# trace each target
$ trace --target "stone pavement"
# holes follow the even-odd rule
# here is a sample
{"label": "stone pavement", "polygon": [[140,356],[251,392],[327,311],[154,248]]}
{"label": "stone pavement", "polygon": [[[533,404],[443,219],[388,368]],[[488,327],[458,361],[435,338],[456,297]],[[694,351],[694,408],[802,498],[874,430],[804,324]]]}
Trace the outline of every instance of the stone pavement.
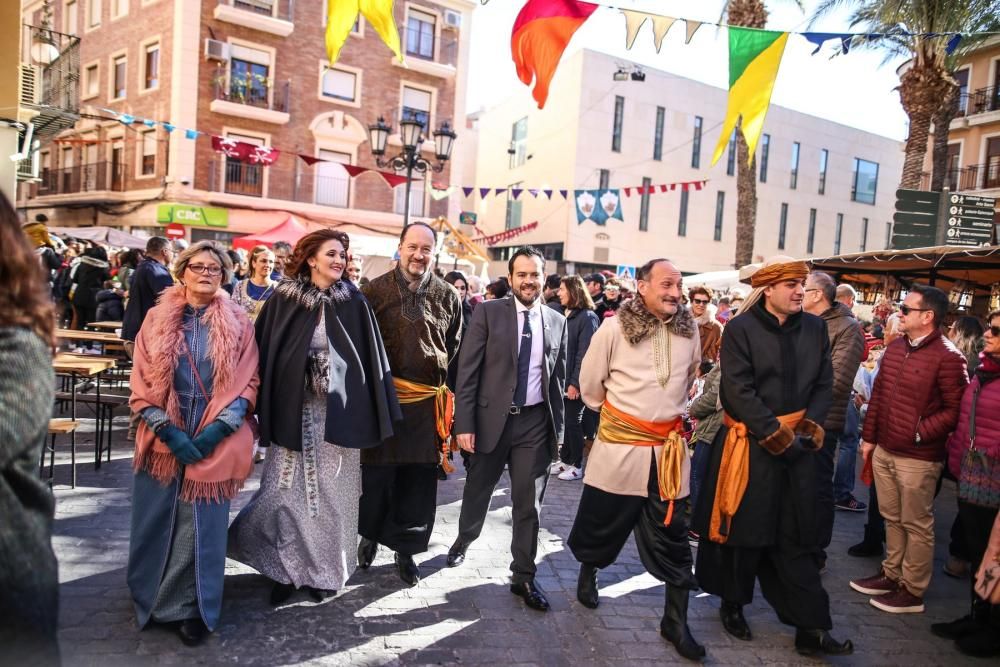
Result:
{"label": "stone pavement", "polygon": [[[56,467],[57,510],[54,543],[59,562],[61,589],[61,642],[65,664],[98,666],[179,664],[318,665],[444,664],[637,665],[683,662],[657,632],[663,601],[663,586],[644,572],[631,539],[617,563],[601,573],[602,601],[599,610],[584,609],[575,599],[577,565],[566,545],[582,483],[550,480],[541,522],[538,578],[553,607],[546,615],[528,609],[507,588],[511,521],[507,477],[500,481],[482,538],[473,544],[463,567],[447,569],[445,555],[455,536],[464,476],[461,469],[440,485],[437,521],[429,552],[418,558],[424,579],[416,588],[408,588],[397,578],[390,554],[382,550],[371,569],[354,574],[347,589],[319,604],[301,594],[276,610],[267,605],[270,583],[250,569],[229,560],[221,625],[201,648],[185,648],[173,633],[160,628],[137,631],[125,579],[129,532],[131,446],[124,439],[125,419],[118,417],[112,461],[95,471],[92,464],[92,431],[79,437],[79,485],[70,490],[67,447],[61,445]],[[937,502],[937,559],[925,614],[897,617],[880,612],[846,585],[850,578],[875,573],[879,560],[848,558],[845,550],[860,537],[866,515],[838,512],[825,582],[831,597],[836,636],[853,638],[855,655],[829,661],[840,665],[950,665],[987,663],[963,658],[948,642],[929,635],[929,623],[959,616],[967,609],[967,581],[957,581],[939,574],[955,509],[953,485],[947,484]],[[819,664],[794,653],[792,630],[781,625],[759,595],[747,615],[755,636],[752,642],[736,641],[724,633],[717,618],[718,600],[705,596],[691,599],[690,622],[694,635],[707,646],[710,664]],[[255,477],[234,504],[233,515],[258,485]]]}

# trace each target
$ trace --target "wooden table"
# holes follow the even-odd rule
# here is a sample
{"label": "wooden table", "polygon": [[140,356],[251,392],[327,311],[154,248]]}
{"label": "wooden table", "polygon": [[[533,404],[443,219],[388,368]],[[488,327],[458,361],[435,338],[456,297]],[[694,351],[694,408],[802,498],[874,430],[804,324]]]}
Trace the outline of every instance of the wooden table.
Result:
{"label": "wooden table", "polygon": [[112,331],[122,328],[122,321],[97,321],[91,322],[86,326],[98,329],[103,329]]}
{"label": "wooden table", "polygon": [[124,346],[124,340],[112,332],[100,331],[87,331],[57,328],[55,331],[56,338],[66,341],[91,342],[100,344],[103,353],[107,345],[111,345]]}
{"label": "wooden table", "polygon": [[[78,377],[96,377],[96,400],[99,407],[101,394],[100,375],[116,366],[115,360],[107,357],[97,357],[93,355],[80,355],[61,353],[55,356],[52,363],[53,369],[57,374],[63,374],[71,376],[71,419],[76,422],[77,414],[76,386]],[[95,424],[96,428],[95,451],[95,468],[99,468],[101,464],[102,423],[99,416],[99,408],[95,407]],[[71,445],[75,452],[76,438],[75,429],[71,434]],[[76,486],[76,470],[74,464],[72,472],[72,485]],[[107,454],[110,458],[110,446]]]}

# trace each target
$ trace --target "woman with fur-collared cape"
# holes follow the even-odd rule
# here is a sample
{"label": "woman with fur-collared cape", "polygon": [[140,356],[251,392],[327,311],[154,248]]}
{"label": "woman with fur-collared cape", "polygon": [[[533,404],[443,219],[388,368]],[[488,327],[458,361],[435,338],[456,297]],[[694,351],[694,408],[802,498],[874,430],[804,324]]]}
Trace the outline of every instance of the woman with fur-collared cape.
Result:
{"label": "woman with fur-collared cape", "polygon": [[130,405],[142,417],[136,434],[130,544],[127,578],[140,628],[150,622],[173,623],[184,644],[197,645],[217,626],[221,612],[230,503],[252,471],[253,436],[244,418],[256,401],[258,385],[258,356],[252,325],[241,308],[231,301],[220,285],[232,272],[232,264],[223,249],[212,241],[197,242],[178,257],[174,269],[180,285],[167,288],[146,318],[136,339]]}
{"label": "woman with fur-collared cape", "polygon": [[278,605],[304,586],[317,599],[341,588],[354,571],[361,486],[360,449],[377,446],[393,433],[393,424],[401,415],[379,329],[367,301],[351,283],[342,279],[349,239],[345,233],[323,229],[302,237],[285,272],[294,278],[281,282],[255,322],[261,362],[261,395],[258,404],[261,446],[277,446],[266,458],[260,488],[230,528],[230,557],[253,567],[275,582],[271,596],[272,604]]}

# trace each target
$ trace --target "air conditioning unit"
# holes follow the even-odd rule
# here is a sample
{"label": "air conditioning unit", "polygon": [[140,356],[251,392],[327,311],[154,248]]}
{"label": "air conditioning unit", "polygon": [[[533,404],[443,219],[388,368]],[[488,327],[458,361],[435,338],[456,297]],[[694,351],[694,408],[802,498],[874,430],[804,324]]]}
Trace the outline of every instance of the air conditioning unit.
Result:
{"label": "air conditioning unit", "polygon": [[216,39],[206,38],[204,52],[206,59],[228,62],[230,58],[229,49],[229,44]]}
{"label": "air conditioning unit", "polygon": [[41,96],[41,83],[42,79],[40,66],[27,64],[20,65],[20,78],[19,82],[20,100],[21,104],[34,105],[39,105]]}
{"label": "air conditioning unit", "polygon": [[31,142],[30,150],[22,144],[18,154],[28,156],[16,161],[16,175],[17,179],[23,181],[37,181],[39,178],[40,154],[38,150],[40,146],[40,140],[31,140],[31,135],[30,133],[24,138]]}
{"label": "air conditioning unit", "polygon": [[456,30],[461,28],[462,17],[461,13],[449,10],[445,10],[444,15],[444,27]]}

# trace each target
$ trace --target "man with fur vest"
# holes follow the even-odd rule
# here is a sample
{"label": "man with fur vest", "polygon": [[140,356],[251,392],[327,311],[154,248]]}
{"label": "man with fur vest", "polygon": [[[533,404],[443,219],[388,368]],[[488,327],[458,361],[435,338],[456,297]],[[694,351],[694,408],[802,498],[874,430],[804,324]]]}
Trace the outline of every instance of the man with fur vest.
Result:
{"label": "man with fur vest", "polygon": [[568,544],[581,566],[576,597],[590,609],[598,606],[597,570],[613,564],[630,533],[634,532],[640,557],[647,571],[666,585],[665,611],[659,630],[684,658],[699,660],[706,650],[693,639],[687,624],[688,593],[697,586],[691,572],[692,557],[687,538],[687,514],[690,465],[682,435],[682,420],[689,389],[702,356],[698,330],[690,312],[681,304],[682,286],[680,270],[667,259],[649,261],[637,271],[638,295],[624,304],[614,318],[607,319],[594,335],[580,371],[580,395],[589,408],[600,411],[601,420],[587,464],[583,492]]}

